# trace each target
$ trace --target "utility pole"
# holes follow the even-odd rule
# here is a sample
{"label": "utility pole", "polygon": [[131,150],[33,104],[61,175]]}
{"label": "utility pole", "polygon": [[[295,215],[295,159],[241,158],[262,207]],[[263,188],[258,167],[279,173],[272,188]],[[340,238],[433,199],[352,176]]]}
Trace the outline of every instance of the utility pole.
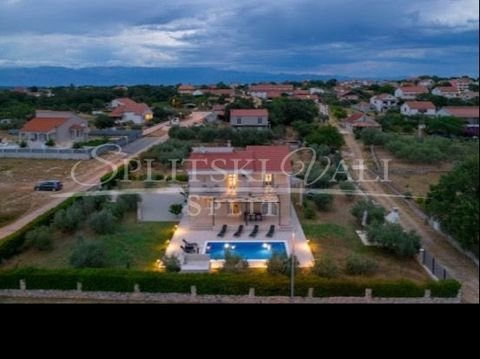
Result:
{"label": "utility pole", "polygon": [[295,268],[295,232],[293,232],[292,235],[292,244],[291,263],[291,290],[290,294],[291,300],[293,303],[294,295],[294,288]]}

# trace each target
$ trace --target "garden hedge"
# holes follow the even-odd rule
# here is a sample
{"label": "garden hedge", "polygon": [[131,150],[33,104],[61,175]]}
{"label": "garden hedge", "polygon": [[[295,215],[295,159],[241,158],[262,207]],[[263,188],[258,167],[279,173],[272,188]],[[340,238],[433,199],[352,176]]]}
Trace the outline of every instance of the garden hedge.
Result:
{"label": "garden hedge", "polygon": [[[82,283],[83,291],[132,292],[135,284],[139,285],[142,292],[155,293],[189,293],[192,285],[196,285],[198,294],[223,295],[247,295],[250,288],[255,288],[257,296],[288,296],[290,292],[290,285],[289,278],[284,276],[274,276],[266,274],[189,274],[142,272],[124,270],[102,269],[89,269],[77,270],[73,269],[53,270],[46,270],[25,268],[13,270],[0,271],[0,289],[19,289],[19,280],[26,280],[27,289],[47,289],[70,290],[75,289],[77,282]],[[404,280],[395,281],[375,280],[363,280],[325,279],[313,276],[298,276],[295,281],[295,295],[300,296],[306,296],[309,288],[314,288],[314,297],[332,297],[336,296],[351,297],[365,296],[365,288],[371,288],[375,297],[423,297],[425,289],[431,289],[433,297],[443,297],[447,298],[456,297],[460,288],[460,283],[451,280],[418,284]]]}
{"label": "garden hedge", "polygon": [[25,226],[16,232],[10,235],[3,239],[0,239],[0,262],[13,256],[20,253],[21,249],[24,244],[26,234],[31,230],[40,226],[46,225],[47,227],[51,223],[57,211],[70,207],[79,197],[71,197],[66,200],[54,208],[41,215]]}

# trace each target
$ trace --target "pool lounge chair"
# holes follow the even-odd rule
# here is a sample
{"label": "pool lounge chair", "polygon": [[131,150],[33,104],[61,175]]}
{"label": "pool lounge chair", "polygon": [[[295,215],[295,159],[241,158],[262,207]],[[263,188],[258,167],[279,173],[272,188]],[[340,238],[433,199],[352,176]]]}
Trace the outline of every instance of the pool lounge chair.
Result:
{"label": "pool lounge chair", "polygon": [[217,236],[223,238],[225,235],[227,231],[227,227],[228,229],[227,225],[223,225],[221,230],[218,234]]}
{"label": "pool lounge chair", "polygon": [[272,238],[274,236],[275,232],[275,225],[271,225],[271,226],[266,236],[269,238]]}
{"label": "pool lounge chair", "polygon": [[244,225],[240,225],[237,231],[236,233],[235,231],[234,237],[238,237],[237,238],[241,236],[243,232],[244,228]]}
{"label": "pool lounge chair", "polygon": [[250,237],[255,238],[257,235],[259,230],[259,226],[257,225],[255,225],[253,231],[251,232]]}

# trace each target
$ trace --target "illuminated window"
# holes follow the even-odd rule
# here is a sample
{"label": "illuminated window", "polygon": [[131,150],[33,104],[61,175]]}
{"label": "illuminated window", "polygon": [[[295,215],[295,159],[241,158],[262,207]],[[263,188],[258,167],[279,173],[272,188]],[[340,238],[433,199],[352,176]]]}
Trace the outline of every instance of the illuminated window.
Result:
{"label": "illuminated window", "polygon": [[264,181],[264,185],[267,186],[273,186],[273,174],[265,174]]}
{"label": "illuminated window", "polygon": [[240,215],[240,208],[239,204],[235,203],[229,203],[227,208],[227,212],[229,216],[236,216]]}
{"label": "illuminated window", "polygon": [[238,176],[234,174],[229,174],[227,180],[227,186],[229,190],[234,191],[237,189],[238,181]]}

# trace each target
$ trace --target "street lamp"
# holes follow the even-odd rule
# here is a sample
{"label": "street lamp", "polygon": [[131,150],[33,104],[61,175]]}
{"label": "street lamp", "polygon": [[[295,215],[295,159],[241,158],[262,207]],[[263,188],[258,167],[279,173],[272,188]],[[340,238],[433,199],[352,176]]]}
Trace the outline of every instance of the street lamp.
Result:
{"label": "street lamp", "polygon": [[294,298],[294,287],[295,267],[295,232],[293,232],[292,235],[292,242],[291,263],[291,286],[290,295],[292,302]]}

